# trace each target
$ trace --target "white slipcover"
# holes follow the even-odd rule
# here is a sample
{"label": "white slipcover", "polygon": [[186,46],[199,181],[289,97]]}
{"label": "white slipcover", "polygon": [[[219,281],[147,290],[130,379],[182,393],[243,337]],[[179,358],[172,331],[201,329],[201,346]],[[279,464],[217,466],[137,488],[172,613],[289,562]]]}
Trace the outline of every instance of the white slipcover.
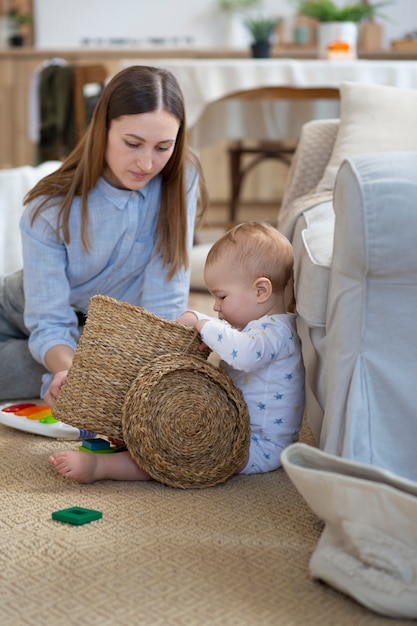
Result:
{"label": "white slipcover", "polygon": [[11,273],[22,268],[23,262],[19,226],[20,217],[23,211],[23,200],[25,195],[39,180],[53,171],[62,163],[58,161],[49,161],[36,166],[24,166],[0,170],[0,275]]}
{"label": "white slipcover", "polygon": [[[312,131],[316,140],[309,138],[306,147],[301,136],[296,163],[287,190],[291,200],[284,199],[277,226],[292,240],[295,254],[294,289],[306,371],[306,406],[307,418],[321,450],[362,463],[377,466],[417,482],[417,457],[414,450],[417,437],[417,337],[415,333],[417,302],[417,151],[388,152],[358,155],[345,159],[338,173],[333,201],[315,192],[315,182],[310,181],[310,191],[300,188],[294,192],[294,179],[302,180],[296,170],[303,163],[313,162],[317,152],[317,128],[326,125],[327,121],[315,121],[302,130],[304,135]],[[334,141],[334,137],[327,136],[327,154]],[[327,122],[334,129],[335,120]]]}

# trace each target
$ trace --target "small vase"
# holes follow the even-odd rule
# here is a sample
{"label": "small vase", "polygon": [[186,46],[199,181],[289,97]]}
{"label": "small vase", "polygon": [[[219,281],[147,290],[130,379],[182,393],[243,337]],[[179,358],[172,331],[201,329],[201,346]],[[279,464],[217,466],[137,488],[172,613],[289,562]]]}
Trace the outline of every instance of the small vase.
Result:
{"label": "small vase", "polygon": [[254,58],[269,58],[271,49],[271,43],[267,41],[258,41],[260,42],[255,42],[251,44],[252,56]]}
{"label": "small vase", "polygon": [[358,28],[356,22],[321,22],[318,28],[318,53],[320,58],[331,59],[356,59],[357,55],[357,46]]}
{"label": "small vase", "polygon": [[235,11],[227,11],[224,15],[225,41],[226,48],[243,49],[249,45],[249,34],[242,23],[240,14]]}
{"label": "small vase", "polygon": [[10,21],[8,16],[0,16],[0,49],[7,48],[9,44],[10,30]]}

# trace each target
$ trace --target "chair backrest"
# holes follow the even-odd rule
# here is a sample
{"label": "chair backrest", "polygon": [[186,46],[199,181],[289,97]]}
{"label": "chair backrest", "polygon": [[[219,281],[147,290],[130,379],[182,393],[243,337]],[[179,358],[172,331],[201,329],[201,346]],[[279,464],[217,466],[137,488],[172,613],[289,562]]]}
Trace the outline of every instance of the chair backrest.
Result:
{"label": "chair backrest", "polygon": [[108,75],[105,66],[98,64],[92,65],[75,65],[73,68],[73,84],[74,106],[74,114],[76,142],[78,142],[84,133],[89,121],[89,115],[85,92],[85,86],[95,84],[99,86],[99,93],[104,85]]}
{"label": "chair backrest", "polygon": [[278,212],[277,223],[279,230],[292,241],[296,221],[302,212],[314,205],[331,199],[331,191],[316,193],[315,189],[323,174],[332,152],[339,126],[339,119],[322,119],[318,120],[311,120],[303,125],[299,141],[290,167],[283,199]]}
{"label": "chair backrest", "polygon": [[320,180],[331,155],[340,123],[339,119],[321,119],[308,121],[303,125],[300,138],[297,147],[289,172],[281,210],[283,210],[296,199],[313,191]]}

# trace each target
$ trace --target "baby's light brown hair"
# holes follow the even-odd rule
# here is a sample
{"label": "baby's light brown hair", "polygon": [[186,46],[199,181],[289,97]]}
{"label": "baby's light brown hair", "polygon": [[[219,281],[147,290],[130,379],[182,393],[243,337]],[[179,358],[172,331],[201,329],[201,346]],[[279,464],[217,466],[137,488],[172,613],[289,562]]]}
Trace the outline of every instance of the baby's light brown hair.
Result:
{"label": "baby's light brown hair", "polygon": [[225,257],[228,263],[239,266],[251,281],[259,277],[267,277],[271,282],[274,293],[278,293],[284,290],[292,275],[293,265],[293,252],[292,245],[286,237],[271,225],[265,222],[257,222],[253,221],[239,224],[232,228],[214,243],[209,252],[206,261],[206,266]]}

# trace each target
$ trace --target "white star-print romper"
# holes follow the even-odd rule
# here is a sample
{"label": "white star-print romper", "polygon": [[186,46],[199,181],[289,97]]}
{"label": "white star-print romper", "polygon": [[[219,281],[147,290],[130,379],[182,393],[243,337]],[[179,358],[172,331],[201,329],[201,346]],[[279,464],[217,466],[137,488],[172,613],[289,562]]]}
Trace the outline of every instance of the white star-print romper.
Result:
{"label": "white star-print romper", "polygon": [[295,324],[295,315],[290,313],[268,316],[252,321],[242,330],[233,329],[227,322],[193,311],[201,319],[209,320],[202,329],[201,338],[221,359],[220,365],[229,375],[242,392],[250,413],[251,438],[248,462],[242,472],[246,474],[268,472],[277,469],[280,465],[280,456],[283,449],[290,444],[298,440],[304,408],[304,386],[305,376],[300,343]]}

